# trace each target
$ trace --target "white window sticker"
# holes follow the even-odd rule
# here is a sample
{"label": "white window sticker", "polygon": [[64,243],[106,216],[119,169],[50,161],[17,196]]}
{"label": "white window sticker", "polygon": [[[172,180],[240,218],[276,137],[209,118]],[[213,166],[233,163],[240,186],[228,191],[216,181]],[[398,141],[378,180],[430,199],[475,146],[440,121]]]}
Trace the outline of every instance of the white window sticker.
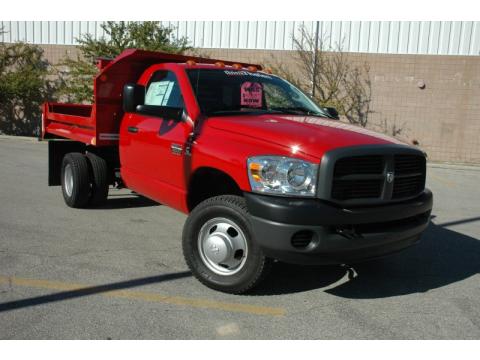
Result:
{"label": "white window sticker", "polygon": [[148,105],[166,106],[170,97],[174,85],[174,81],[160,81],[158,82],[152,82],[149,87],[146,96],[145,100],[145,104]]}

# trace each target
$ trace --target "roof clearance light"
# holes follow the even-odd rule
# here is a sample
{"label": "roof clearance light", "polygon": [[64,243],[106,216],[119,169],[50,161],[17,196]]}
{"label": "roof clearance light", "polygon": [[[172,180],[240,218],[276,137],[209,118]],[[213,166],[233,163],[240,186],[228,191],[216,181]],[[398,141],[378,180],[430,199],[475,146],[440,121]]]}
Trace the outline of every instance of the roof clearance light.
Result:
{"label": "roof clearance light", "polygon": [[242,69],[243,66],[241,64],[237,63],[236,63],[232,65],[233,68],[239,70],[237,69]]}
{"label": "roof clearance light", "polygon": [[191,60],[186,61],[186,64],[189,66],[195,66],[196,64],[196,62],[195,61],[190,59]]}
{"label": "roof clearance light", "polygon": [[248,69],[248,71],[252,72],[256,72],[257,71],[257,67],[255,66],[249,66]]}
{"label": "roof clearance light", "polygon": [[268,74],[272,74],[272,70],[269,68],[265,69],[264,72]]}
{"label": "roof clearance light", "polygon": [[219,61],[217,61],[216,63],[215,61],[215,66],[220,67],[225,67],[225,64],[223,62]]}

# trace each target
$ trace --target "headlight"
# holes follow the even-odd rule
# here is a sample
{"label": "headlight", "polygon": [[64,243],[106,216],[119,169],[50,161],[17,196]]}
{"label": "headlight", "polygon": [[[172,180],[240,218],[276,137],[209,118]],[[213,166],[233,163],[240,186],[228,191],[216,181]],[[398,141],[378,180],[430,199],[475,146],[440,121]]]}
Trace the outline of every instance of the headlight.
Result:
{"label": "headlight", "polygon": [[314,197],[316,192],[316,188],[318,165],[297,159],[277,156],[259,156],[250,158],[247,161],[248,172],[250,184],[254,192],[278,195],[297,196]]}

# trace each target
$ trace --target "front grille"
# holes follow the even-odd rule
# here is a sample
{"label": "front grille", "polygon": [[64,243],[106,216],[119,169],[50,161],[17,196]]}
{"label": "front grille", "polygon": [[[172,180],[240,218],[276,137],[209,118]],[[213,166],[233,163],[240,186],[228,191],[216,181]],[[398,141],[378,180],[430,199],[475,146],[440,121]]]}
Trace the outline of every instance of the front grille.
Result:
{"label": "front grille", "polygon": [[338,180],[334,180],[332,191],[332,198],[340,200],[344,200],[360,198],[377,198],[381,196],[383,180]]}
{"label": "front grille", "polygon": [[426,162],[424,157],[419,156],[415,155],[395,155],[394,158],[395,167],[394,165],[395,174],[398,175],[416,173],[424,173],[425,167]]}
{"label": "front grille", "polygon": [[347,175],[362,174],[380,174],[383,172],[384,164],[384,160],[382,156],[378,155],[379,156],[357,156],[344,158],[337,161],[335,165],[334,173],[334,177],[338,177]]}
{"label": "front grille", "polygon": [[[377,198],[381,196],[383,183],[384,157],[380,155],[374,155],[370,156],[356,156],[343,158],[338,160],[335,165],[333,182],[332,187],[332,198],[339,200],[346,200],[362,198]],[[377,179],[364,179],[358,178],[360,176],[377,175]]]}
{"label": "front grille", "polygon": [[417,194],[424,189],[424,175],[415,176],[395,179],[393,191],[392,198],[396,199],[400,198],[409,197]]}
{"label": "front grille", "polygon": [[425,157],[419,154],[374,154],[370,155],[364,155],[344,157],[336,160],[333,170],[333,174],[330,198],[339,201],[360,201],[364,199],[367,201],[373,200],[386,201],[393,199],[398,200],[410,198],[419,194],[423,191],[425,184],[426,164]]}
{"label": "front grille", "polygon": [[414,196],[423,190],[425,185],[426,165],[426,161],[424,157],[413,155],[394,155],[394,170],[395,178],[393,187],[392,198],[397,199]]}

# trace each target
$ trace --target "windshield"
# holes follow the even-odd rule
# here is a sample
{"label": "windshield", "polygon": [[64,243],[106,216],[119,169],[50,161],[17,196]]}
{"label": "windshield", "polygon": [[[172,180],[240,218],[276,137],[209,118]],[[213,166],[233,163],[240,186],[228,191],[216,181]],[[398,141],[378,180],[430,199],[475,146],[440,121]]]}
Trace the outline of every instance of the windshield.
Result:
{"label": "windshield", "polygon": [[262,73],[241,70],[219,69],[189,69],[187,73],[202,113],[206,115],[236,115],[246,113],[281,113],[297,115],[310,115],[328,117],[328,115],[296,87],[284,80],[275,76]]}

